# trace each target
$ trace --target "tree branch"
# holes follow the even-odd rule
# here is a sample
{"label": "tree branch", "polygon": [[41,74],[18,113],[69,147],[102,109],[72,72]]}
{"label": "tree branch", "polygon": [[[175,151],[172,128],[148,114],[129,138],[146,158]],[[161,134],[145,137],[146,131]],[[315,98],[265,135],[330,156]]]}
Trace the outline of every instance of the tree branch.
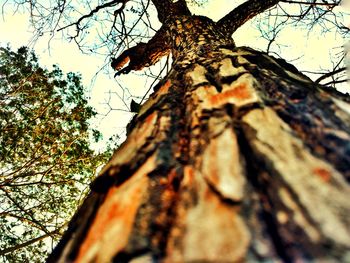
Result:
{"label": "tree branch", "polygon": [[[160,60],[160,58],[164,56],[169,54],[170,50],[170,45],[166,35],[167,27],[166,23],[167,19],[172,19],[176,16],[183,15],[191,15],[185,0],[180,0],[173,3],[168,0],[151,0],[157,9],[159,21],[164,24],[157,32],[148,43],[140,42],[135,46],[124,51],[120,56],[115,59],[113,57],[111,65],[113,69],[117,70],[116,76],[129,73],[132,70],[140,70],[146,67],[153,65]],[[130,62],[128,66],[124,67],[128,62]]]}
{"label": "tree branch", "polygon": [[42,222],[40,222],[34,218],[32,214],[30,213],[23,207],[13,198],[11,196],[9,193],[9,191],[4,188],[6,187],[1,187],[0,190],[2,190],[10,201],[21,211],[31,218],[30,220],[35,224],[37,225],[37,228],[43,231],[48,235],[52,236],[51,232],[49,232],[45,226],[40,223]]}
{"label": "tree branch", "polygon": [[340,68],[331,72],[329,72],[327,73],[315,80],[315,83],[318,83],[323,80],[334,75],[344,71],[346,70],[346,67],[341,67],[343,68]]}
{"label": "tree branch", "polygon": [[[147,44],[142,42],[133,47],[128,49],[121,54],[118,58],[112,60],[111,65],[113,69],[117,70],[116,76],[129,73],[132,70],[140,70],[146,67],[153,65],[160,60],[160,58],[170,53],[170,47],[169,42],[166,38],[166,30],[164,25],[159,30]],[[124,66],[129,62],[128,66],[124,67]]]}
{"label": "tree branch", "polygon": [[296,1],[285,0],[281,0],[281,2],[293,4],[311,5],[315,5],[324,6],[333,7],[339,5],[339,3],[335,3],[321,2],[315,2],[317,1],[312,2]]}
{"label": "tree branch", "polygon": [[328,82],[322,85],[327,86],[328,86],[332,84],[334,85],[337,84],[348,82],[350,79],[345,79],[341,80],[333,80]]}
{"label": "tree branch", "polygon": [[98,6],[91,10],[89,14],[84,15],[81,17],[75,22],[60,28],[56,31],[60,31],[74,25],[76,25],[78,33],[80,30],[80,23],[86,18],[93,16],[94,14],[107,7],[111,7],[118,4],[122,4],[122,6],[114,13],[117,13],[123,9],[125,5],[129,0],[113,0],[111,1]]}
{"label": "tree branch", "polygon": [[281,0],[249,0],[240,5],[233,10],[217,22],[218,26],[222,29],[226,36],[231,36],[236,30],[250,19],[268,9],[277,4]]}
{"label": "tree branch", "polygon": [[11,247],[0,250],[0,256],[2,256],[8,253],[10,253],[35,243],[48,237],[52,237],[52,235],[59,233],[59,230],[61,229],[57,229],[53,231],[38,237],[25,242],[21,244],[16,245]]}

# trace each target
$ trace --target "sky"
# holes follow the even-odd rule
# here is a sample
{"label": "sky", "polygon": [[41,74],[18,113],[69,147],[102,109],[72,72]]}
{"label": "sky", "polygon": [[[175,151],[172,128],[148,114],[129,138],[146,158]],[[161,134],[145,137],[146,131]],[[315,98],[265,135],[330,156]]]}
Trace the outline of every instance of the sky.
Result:
{"label": "sky", "polygon": [[[83,82],[88,91],[91,105],[95,107],[100,114],[99,119],[94,122],[95,127],[103,131],[104,138],[107,139],[117,132],[124,140],[125,136],[125,126],[134,114],[123,111],[117,110],[111,110],[106,104],[110,97],[110,91],[115,92],[120,97],[130,95],[123,91],[119,86],[127,87],[133,95],[141,97],[148,88],[151,83],[145,83],[145,79],[139,73],[133,74],[131,77],[126,75],[118,77],[117,81],[113,78],[113,74],[106,74],[102,73],[96,74],[102,66],[109,63],[104,56],[95,56],[82,54],[75,43],[69,43],[66,39],[55,38],[51,41],[46,37],[39,39],[34,46],[31,42],[32,35],[29,23],[29,18],[27,13],[22,14],[20,13],[12,14],[10,9],[6,9],[0,19],[0,45],[7,45],[8,42],[12,48],[16,49],[24,45],[28,45],[34,49],[39,58],[40,65],[45,66],[50,69],[53,64],[58,64],[64,72],[80,72],[83,77]],[[283,45],[292,47],[284,50],[282,57],[290,61],[301,70],[306,70],[310,68],[314,68],[321,64],[326,66],[329,49],[332,46],[345,44],[346,40],[336,38],[331,34],[321,36],[318,34],[311,35],[305,43],[306,36],[305,32],[297,28],[293,28],[282,32]],[[192,12],[196,14],[209,16],[215,21],[225,15],[231,8],[227,9],[226,6],[232,6],[232,0],[208,0],[203,8],[190,6]],[[268,43],[260,38],[255,26],[249,23],[237,30],[234,37],[237,46],[243,45],[263,48]],[[115,93],[111,102],[113,108],[126,110],[126,106],[120,100],[116,99]],[[342,8],[350,11],[350,0],[346,0],[343,4]],[[302,50],[304,54],[303,59],[299,59]],[[349,90],[348,85],[344,85],[344,91]],[[161,66],[155,65],[155,70]]]}

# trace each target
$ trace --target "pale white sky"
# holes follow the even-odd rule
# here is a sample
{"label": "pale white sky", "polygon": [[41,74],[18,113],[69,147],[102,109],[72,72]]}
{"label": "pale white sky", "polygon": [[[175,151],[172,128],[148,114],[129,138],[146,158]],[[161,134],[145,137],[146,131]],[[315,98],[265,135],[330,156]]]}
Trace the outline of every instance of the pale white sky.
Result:
{"label": "pale white sky", "polygon": [[[106,64],[105,57],[86,55],[82,54],[78,49],[75,43],[68,43],[68,41],[57,38],[50,41],[50,49],[48,49],[48,37],[42,37],[34,46],[36,54],[38,55],[40,65],[50,68],[54,64],[58,64],[64,72],[79,72],[82,74],[84,83],[90,92],[91,104],[96,108],[98,112],[107,113],[108,109],[104,103],[109,99],[108,91],[112,90],[122,96],[123,92],[114,79],[112,74],[108,75],[101,73],[94,77],[99,68]],[[302,70],[318,67],[321,63],[325,68],[329,62],[327,58],[330,47],[344,44],[345,40],[334,37],[334,33],[321,36],[317,33],[308,38],[305,43],[306,33],[297,28],[293,28],[281,32],[282,44],[291,47],[283,50],[282,57],[288,60],[293,60],[299,57],[301,53],[304,53],[303,59],[293,61],[293,64]],[[5,46],[8,42],[14,50],[29,43],[32,36],[28,21],[28,15],[16,13],[14,16],[10,12],[6,12],[4,17],[0,17],[0,44]],[[111,111],[106,118],[100,119],[97,123],[99,129],[103,130],[105,139],[106,139],[117,131],[119,133],[124,133],[126,124],[128,123],[133,114],[119,111]],[[263,49],[268,43],[259,37],[259,33],[252,24],[248,23],[242,27],[234,34],[235,41],[238,46],[245,45]],[[204,5],[204,9],[197,7],[191,7],[194,13],[208,16],[214,20],[217,20],[231,10],[232,0],[210,0]],[[127,87],[134,95],[141,96],[147,89],[150,83],[145,84],[145,80],[138,73],[131,76],[126,75],[118,77],[118,82],[123,86]],[[127,109],[120,100],[113,99],[113,108],[118,108]],[[350,9],[350,1],[346,1],[344,4]],[[243,0],[238,3],[245,2]]]}

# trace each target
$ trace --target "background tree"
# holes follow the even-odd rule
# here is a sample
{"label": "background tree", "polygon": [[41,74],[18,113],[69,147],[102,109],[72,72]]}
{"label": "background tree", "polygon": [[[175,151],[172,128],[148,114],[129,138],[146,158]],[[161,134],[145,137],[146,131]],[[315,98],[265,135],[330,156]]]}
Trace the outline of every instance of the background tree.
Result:
{"label": "background tree", "polygon": [[100,133],[96,130],[89,129],[89,122],[96,113],[87,103],[79,75],[70,72],[66,77],[56,65],[52,71],[41,68],[35,55],[22,46],[16,53],[8,48],[0,48],[0,191],[0,200],[1,204],[0,215],[0,254],[2,262],[37,262],[42,261],[58,240],[66,227],[67,222],[87,192],[89,183],[94,176],[98,167],[106,161],[109,156],[108,152],[101,154],[97,154],[89,148],[90,137],[94,137],[96,141],[100,139]]}
{"label": "background tree", "polygon": [[[251,0],[235,7],[225,16],[215,22],[207,18],[192,15],[185,1],[139,1],[140,10],[132,7],[129,1],[102,2],[90,8],[89,12],[65,26],[58,28],[59,32],[73,28],[72,38],[84,51],[88,30],[95,20],[107,22],[101,26],[101,33],[109,22],[112,28],[100,42],[121,54],[111,63],[118,76],[155,64],[162,56],[172,53],[173,60],[172,69],[155,87],[155,91],[142,107],[129,126],[129,138],[120,148],[92,185],[92,191],[70,224],[69,229],[48,261],[100,262],[138,260],[195,261],[281,260],[288,262],[319,259],[334,261],[348,261],[349,244],[349,206],[347,199],[349,192],[348,180],[350,163],[348,156],[349,132],[348,97],[326,87],[313,82],[290,64],[249,48],[236,48],[231,35],[251,18],[271,8],[283,8],[282,1],[263,1]],[[339,2],[317,1],[288,1],[288,5],[293,4],[316,13],[323,8],[333,10],[331,3],[339,6]],[[160,25],[153,35],[151,16],[144,16],[149,8],[156,8]],[[64,1],[58,15],[42,21],[57,22],[73,9],[67,8]],[[279,21],[267,37],[269,45],[279,31]],[[320,11],[314,19],[320,21],[328,16]],[[286,17],[294,17],[289,6]],[[298,16],[303,19],[308,12],[301,11]],[[118,43],[131,48],[119,50]],[[37,10],[34,4],[30,10]],[[46,13],[41,12],[40,20]],[[146,24],[144,31],[139,28]]]}

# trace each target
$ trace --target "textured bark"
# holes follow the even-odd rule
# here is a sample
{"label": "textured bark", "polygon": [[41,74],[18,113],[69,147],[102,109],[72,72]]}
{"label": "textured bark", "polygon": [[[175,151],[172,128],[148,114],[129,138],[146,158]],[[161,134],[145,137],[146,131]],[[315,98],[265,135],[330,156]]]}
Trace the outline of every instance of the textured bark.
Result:
{"label": "textured bark", "polygon": [[161,23],[165,23],[169,19],[173,19],[175,15],[176,16],[183,15],[191,15],[186,3],[186,0],[179,0],[175,2],[174,2],[170,0],[152,0],[152,1],[156,8],[158,13],[158,18]]}
{"label": "textured bark", "polygon": [[158,86],[129,126],[129,136],[91,186],[92,191],[72,221],[65,235],[48,261],[53,262],[149,262],[153,261],[174,262],[204,261],[211,262],[264,261],[264,260],[294,262],[301,260],[349,261],[350,233],[349,177],[350,173],[350,122],[348,97],[315,84],[287,63],[248,48],[237,48],[213,22],[207,18],[191,16],[178,16],[167,24],[167,39],[171,43],[174,60],[172,70]]}
{"label": "textured bark", "polygon": [[218,21],[217,25],[221,28],[221,31],[225,33],[228,37],[232,35],[237,29],[249,20],[259,14],[272,7],[282,0],[249,0],[240,5],[234,9],[229,13]]}

